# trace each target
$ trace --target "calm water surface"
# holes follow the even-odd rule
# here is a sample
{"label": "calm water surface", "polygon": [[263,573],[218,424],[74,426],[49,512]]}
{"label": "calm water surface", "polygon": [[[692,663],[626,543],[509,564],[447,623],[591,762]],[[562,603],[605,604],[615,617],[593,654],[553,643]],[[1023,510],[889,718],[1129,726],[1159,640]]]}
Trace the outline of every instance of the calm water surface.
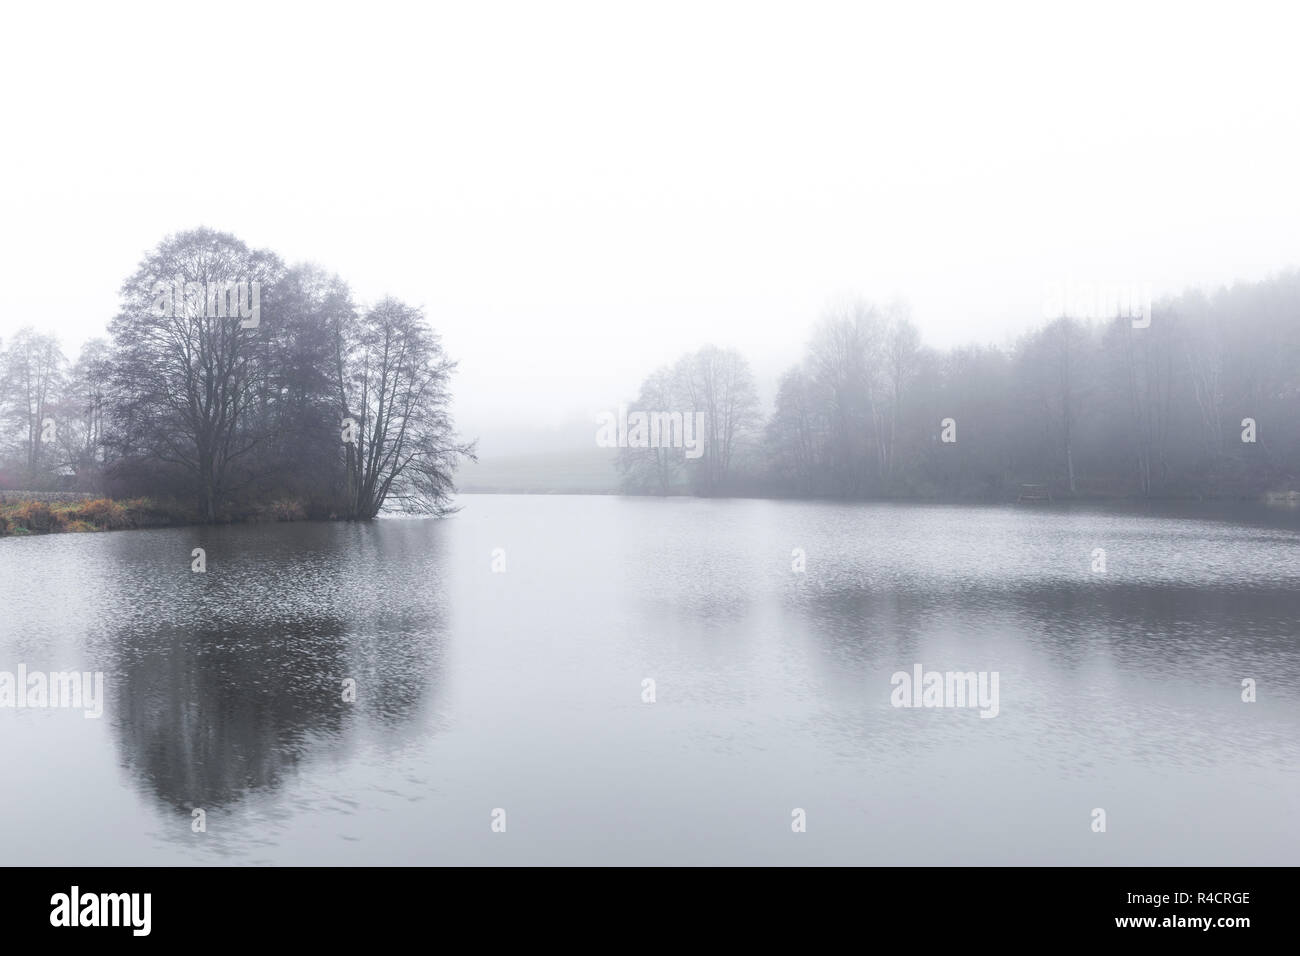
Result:
{"label": "calm water surface", "polygon": [[[0,671],[103,671],[108,701],[99,721],[70,710],[0,709],[0,860],[12,864],[357,863],[1296,864],[1300,858],[1300,522],[1294,513],[1247,506],[1156,511],[519,496],[463,496],[453,519],[174,529],[0,540]],[[889,677],[920,662],[927,670],[999,672],[999,716],[982,720],[974,709],[894,709]],[[192,548],[207,549],[207,574],[190,572]],[[1257,680],[1258,702],[1241,702],[1241,678]],[[1091,810],[1106,809],[1107,833],[1091,832]],[[806,810],[807,833],[791,832],[792,809]],[[192,809],[206,810],[207,833],[192,833]],[[1093,549],[1106,549],[1106,574],[1091,572]],[[506,833],[491,832],[493,809],[506,810]],[[792,573],[792,549],[805,550],[806,573]],[[643,679],[655,680],[655,703],[642,702]],[[342,700],[347,678],[357,681],[356,702]],[[504,549],[505,573],[492,572],[495,548]]]}

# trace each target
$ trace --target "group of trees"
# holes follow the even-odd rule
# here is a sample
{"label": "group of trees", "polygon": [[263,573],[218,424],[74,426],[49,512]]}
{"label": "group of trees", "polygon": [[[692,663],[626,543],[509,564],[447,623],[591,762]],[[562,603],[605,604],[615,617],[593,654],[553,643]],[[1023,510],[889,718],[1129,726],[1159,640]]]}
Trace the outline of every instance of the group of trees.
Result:
{"label": "group of trees", "polygon": [[[734,489],[737,474],[746,468],[747,440],[762,423],[756,382],[748,364],[738,351],[709,346],[679,359],[673,366],[656,370],[642,385],[634,406],[643,411],[682,413],[673,418],[687,431],[682,441],[675,433],[670,440],[618,449],[617,465],[628,489],[666,494],[684,485],[703,495],[719,494]],[[698,443],[703,452],[695,457],[685,447],[685,437]],[[697,419],[702,426],[697,433],[693,425]]]}
{"label": "group of trees", "polygon": [[341,279],[311,265],[287,266],[272,252],[251,249],[231,235],[200,229],[170,237],[149,254],[122,287],[122,308],[110,324],[108,338],[88,341],[71,364],[53,337],[24,328],[0,352],[0,401],[7,443],[0,447],[0,488],[93,490],[116,496],[161,495],[186,502],[207,522],[284,509],[296,514],[369,519],[385,506],[423,513],[446,513],[457,463],[474,449],[457,438],[448,411],[452,363],[419,309],[388,298],[362,311]]}
{"label": "group of trees", "polygon": [[[675,441],[620,447],[617,462],[628,491],[711,495],[749,493],[855,498],[1008,496],[1023,483],[1046,483],[1058,494],[1173,496],[1243,494],[1295,489],[1300,481],[1300,273],[1207,294],[1190,293],[1154,305],[1149,324],[1061,317],[1026,335],[1011,349],[973,346],[941,351],[924,346],[904,307],[852,303],[828,313],[814,328],[804,357],[779,379],[773,410],[764,416],[753,371],[737,350],[707,346],[648,376],[632,406],[672,414],[679,426],[701,422],[702,454]],[[448,509],[456,465],[474,449],[457,438],[448,410],[453,366],[419,309],[389,298],[361,310],[343,280],[312,265],[287,266],[272,252],[251,249],[232,236],[201,228],[166,239],[127,280],[107,338],[88,341],[71,362],[55,337],[25,328],[0,346],[0,488],[93,490],[115,496],[159,495],[185,501],[207,522],[274,510],[366,520],[386,506],[439,515]]]}
{"label": "group of trees", "polygon": [[1047,484],[1057,495],[1251,495],[1300,487],[1300,275],[1295,273],[1206,295],[1192,292],[1154,305],[1148,326],[1124,316],[1087,322],[1064,315],[1023,336],[1011,349],[973,346],[941,351],[925,347],[904,308],[854,303],[830,312],[814,327],[804,358],[780,378],[771,414],[763,421],[750,370],[738,353],[709,347],[646,379],[637,400],[638,407],[706,412],[708,423],[704,454],[693,462],[675,448],[621,448],[618,459],[626,490],[644,492],[747,493],[839,497],[1008,497],[1026,483]]}

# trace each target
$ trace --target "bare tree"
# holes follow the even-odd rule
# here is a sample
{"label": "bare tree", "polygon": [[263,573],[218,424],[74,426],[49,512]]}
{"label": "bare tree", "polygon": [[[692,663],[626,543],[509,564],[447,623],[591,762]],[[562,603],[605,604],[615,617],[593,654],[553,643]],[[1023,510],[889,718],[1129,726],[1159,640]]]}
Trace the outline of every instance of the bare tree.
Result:
{"label": "bare tree", "polygon": [[804,494],[816,494],[824,491],[826,451],[829,434],[829,424],[826,415],[828,403],[811,376],[799,365],[785,372],[779,383],[774,412],[766,427],[765,435],[771,473],[778,484]]}
{"label": "bare tree", "polygon": [[258,338],[269,317],[259,314],[257,327],[246,326],[241,315],[215,301],[210,290],[227,290],[240,283],[251,301],[252,290],[272,287],[284,270],[278,258],[270,252],[251,250],[233,236],[202,228],[168,238],[148,256],[122,289],[123,309],[111,324],[118,403],[116,440],[124,457],[139,463],[166,463],[192,480],[205,520],[215,523],[237,478],[236,471],[267,436],[251,424],[250,412],[258,398],[260,379],[268,371],[258,349]]}
{"label": "bare tree", "polygon": [[59,423],[54,415],[64,381],[66,360],[54,336],[35,333],[31,328],[24,328],[15,335],[4,354],[4,396],[8,410],[7,418],[17,433],[19,455],[27,482],[39,485],[48,466],[55,464],[55,439],[48,425],[52,420],[56,431]]}
{"label": "bare tree", "polygon": [[892,483],[896,470],[899,425],[905,394],[917,370],[920,351],[920,335],[903,305],[897,304],[891,308],[884,337],[883,350],[884,369],[887,392],[888,417],[887,428],[881,423],[879,430],[883,478]]}
{"label": "bare tree", "polygon": [[456,364],[445,357],[438,336],[426,326],[422,311],[391,298],[379,302],[358,322],[340,316],[336,371],[346,470],[346,511],[349,518],[363,520],[374,518],[390,499],[403,511],[444,516],[449,513],[454,471],[461,457],[474,457],[473,443],[462,443],[455,437],[448,410],[450,399],[448,384]]}
{"label": "bare tree", "polygon": [[881,367],[884,320],[878,310],[869,304],[856,301],[825,316],[816,326],[809,348],[809,372],[829,397],[831,430],[828,467],[841,495],[856,496],[867,493],[872,485],[872,477],[880,477],[882,461],[878,437],[880,430]]}
{"label": "bare tree", "polygon": [[73,368],[63,404],[66,421],[59,433],[64,460],[75,470],[78,483],[83,489],[95,484],[105,459],[108,414],[112,372],[110,348],[104,338],[94,338],[85,343]]}
{"label": "bare tree", "polygon": [[756,384],[748,363],[736,350],[707,346],[680,360],[675,367],[676,388],[687,404],[690,413],[704,413],[705,451],[697,467],[697,485],[704,494],[715,494],[724,488],[731,477],[733,462],[740,444],[761,424]]}
{"label": "bare tree", "polygon": [[[652,491],[661,495],[668,495],[675,487],[686,460],[684,448],[667,441],[641,447],[620,447],[616,459],[616,466],[622,476],[624,489],[634,491]],[[679,429],[684,427],[683,408],[685,404],[678,392],[679,381],[670,368],[662,368],[655,371],[643,382],[636,401],[636,408],[656,414],[669,414]],[[700,440],[704,436],[693,436]]]}

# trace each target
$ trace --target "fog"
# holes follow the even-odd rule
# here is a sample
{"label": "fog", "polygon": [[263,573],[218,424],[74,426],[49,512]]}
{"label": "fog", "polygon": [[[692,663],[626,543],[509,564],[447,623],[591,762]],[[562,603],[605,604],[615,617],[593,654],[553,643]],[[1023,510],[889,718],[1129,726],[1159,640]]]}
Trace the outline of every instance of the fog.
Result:
{"label": "fog", "polygon": [[[604,2],[92,4],[6,9],[0,74],[0,755],[3,862],[52,868],[0,906],[4,929],[78,927],[106,924],[109,899],[157,888],[158,933],[185,932],[186,878],[77,874],[74,866],[174,866],[1079,866],[1086,874],[973,881],[991,890],[886,896],[888,922],[909,931],[940,908],[947,925],[1004,927],[1248,929],[1270,894],[1254,874],[1300,860],[1300,87],[1292,6],[1162,3]],[[323,925],[310,877],[263,888],[238,873],[239,888],[204,886],[239,930],[292,916],[294,932]],[[405,892],[367,873],[366,932]],[[96,920],[63,902],[104,889]]]}
{"label": "fog", "polygon": [[57,333],[69,355],[118,313],[121,282],[165,235],[203,225],[340,273],[363,302],[390,294],[424,308],[459,367],[453,388],[456,425],[488,455],[516,451],[628,398],[651,371],[706,343],[738,349],[751,363],[765,403],[828,307],[849,297],[906,302],[926,346],[1006,342],[1042,322],[1043,284],[1065,280],[1147,282],[1156,296],[1266,277],[1300,263],[1296,74],[1284,7],[1234,8],[1233,22],[1181,5],[1094,4],[1068,13],[1025,5],[913,5],[888,12],[847,5],[654,4],[636,18],[591,4],[395,8],[360,19],[346,10],[277,11],[257,2],[196,11],[163,4],[75,12],[27,7],[8,12],[0,107],[7,147],[0,156],[0,253],[7,297],[0,338],[28,324]]}

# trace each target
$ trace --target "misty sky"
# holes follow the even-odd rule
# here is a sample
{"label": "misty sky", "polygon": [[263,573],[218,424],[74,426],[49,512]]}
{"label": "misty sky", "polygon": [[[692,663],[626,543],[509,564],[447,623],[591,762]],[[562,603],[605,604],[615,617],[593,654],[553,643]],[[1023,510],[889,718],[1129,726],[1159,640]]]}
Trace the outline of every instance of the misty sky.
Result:
{"label": "misty sky", "polygon": [[798,357],[812,323],[828,304],[852,296],[907,300],[928,345],[1006,341],[1039,321],[1046,281],[1147,281],[1160,293],[1261,277],[1300,264],[1300,121],[1293,17],[1285,5],[1195,11],[1187,5],[968,6],[907,4],[872,12],[863,4],[508,4],[300,6],[279,11],[262,1],[182,9],[171,3],[5,8],[0,76],[0,251],[6,297],[0,337],[28,324],[60,334],[70,355],[115,314],[119,284],[166,233],[206,224],[297,261],[310,258],[346,277],[363,302],[389,293],[424,306],[461,368],[455,386],[459,424],[469,435],[584,416],[632,395],[647,372],[706,342],[740,347],[765,383]]}

